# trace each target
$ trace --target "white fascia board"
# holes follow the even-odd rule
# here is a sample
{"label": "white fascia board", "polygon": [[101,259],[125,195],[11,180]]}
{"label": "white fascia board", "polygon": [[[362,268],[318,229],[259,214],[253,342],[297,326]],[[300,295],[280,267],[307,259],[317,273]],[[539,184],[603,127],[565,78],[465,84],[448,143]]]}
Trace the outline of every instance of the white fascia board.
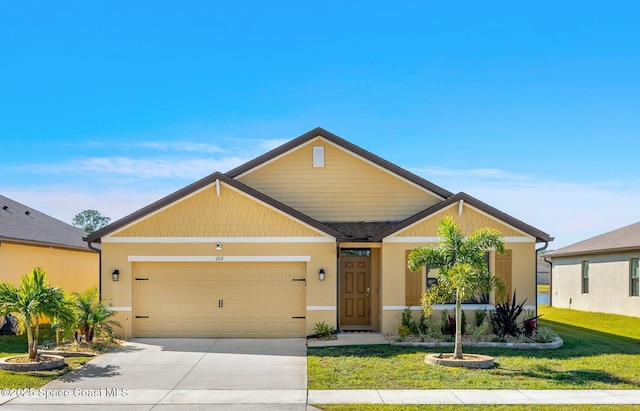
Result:
{"label": "white fascia board", "polygon": [[226,243],[334,243],[335,239],[331,237],[109,237],[102,240],[103,243],[160,243],[183,244],[217,243],[217,242]]}
{"label": "white fascia board", "polygon": [[311,262],[311,256],[235,256],[179,256],[162,256],[158,255],[144,256],[139,256],[131,255],[127,257],[129,262]]}
{"label": "white fascia board", "polygon": [[[382,240],[385,243],[436,243],[440,242],[441,238],[439,237],[388,237]],[[535,242],[535,239],[531,237],[524,237],[509,236],[500,238],[506,243],[531,243]]]}
{"label": "white fascia board", "polygon": [[335,306],[307,306],[306,309],[308,311],[337,311],[337,307]]}

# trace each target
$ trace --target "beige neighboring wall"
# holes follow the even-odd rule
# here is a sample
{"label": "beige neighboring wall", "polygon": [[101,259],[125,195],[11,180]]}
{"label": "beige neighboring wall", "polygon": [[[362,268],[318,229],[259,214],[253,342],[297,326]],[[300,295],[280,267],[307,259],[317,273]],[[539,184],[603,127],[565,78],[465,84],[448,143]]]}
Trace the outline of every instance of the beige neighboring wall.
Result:
{"label": "beige neighboring wall", "polygon": [[[343,150],[324,139],[319,137],[275,160],[237,178],[237,180],[282,202],[319,221],[400,221],[440,201],[438,197]],[[324,167],[313,167],[313,146],[324,146]],[[379,193],[373,202],[372,193]]]}
{"label": "beige neighboring wall", "polygon": [[[624,253],[562,257],[553,257],[551,300],[554,307],[563,308],[568,308],[585,311],[598,312],[640,317],[640,297],[629,295],[629,263],[631,258],[640,258],[640,252]],[[589,294],[582,294],[582,264],[585,260],[589,262]]]}
{"label": "beige neighboring wall", "polygon": [[[381,289],[383,290],[382,313],[383,333],[396,333],[396,326],[400,324],[402,312],[406,306],[405,293],[405,283],[406,251],[425,245],[437,245],[436,238],[436,227],[439,221],[446,215],[452,216],[460,226],[466,236],[478,228],[489,227],[498,229],[504,237],[516,241],[505,241],[506,249],[512,250],[512,287],[517,293],[517,301],[521,302],[526,298],[525,306],[529,309],[534,309],[536,305],[536,272],[535,245],[534,240],[517,230],[477,211],[473,207],[465,205],[462,216],[458,215],[458,208],[456,204],[418,223],[383,241],[383,249]],[[490,251],[490,270],[495,273],[495,251]],[[422,283],[422,290],[426,289],[426,280],[423,274]],[[454,310],[454,305],[442,306],[450,311]],[[404,237],[407,242],[401,242]]]}
{"label": "beige neighboring wall", "polygon": [[88,249],[86,251],[44,247],[3,242],[0,246],[0,281],[9,282],[19,286],[22,275],[30,273],[36,267],[42,267],[46,272],[46,277],[51,285],[60,287],[69,292],[82,292],[92,287],[98,287],[99,254]]}

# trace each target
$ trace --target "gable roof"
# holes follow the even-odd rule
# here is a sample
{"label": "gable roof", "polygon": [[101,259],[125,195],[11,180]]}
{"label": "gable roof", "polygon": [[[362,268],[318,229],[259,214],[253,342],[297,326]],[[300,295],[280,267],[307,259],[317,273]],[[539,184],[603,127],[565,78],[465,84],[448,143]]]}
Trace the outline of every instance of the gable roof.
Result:
{"label": "gable roof", "polygon": [[276,158],[318,137],[321,137],[334,144],[398,176],[415,184],[444,199],[454,194],[382,158],[319,127],[310,131],[266,153],[240,166],[233,169],[225,174],[231,178],[235,178],[250,171],[255,168]]}
{"label": "gable roof", "polygon": [[453,196],[408,218],[396,225],[386,230],[379,233],[374,237],[374,241],[380,241],[386,237],[396,233],[409,226],[420,221],[441,210],[461,200],[507,224],[534,237],[537,242],[548,242],[553,241],[553,237],[546,233],[515,218],[463,192],[461,192]]}
{"label": "gable roof", "polygon": [[215,183],[218,180],[250,196],[275,208],[294,218],[311,226],[325,233],[334,237],[341,237],[341,233],[272,198],[245,185],[219,172],[215,172],[135,212],[85,237],[87,242],[100,242],[101,238],[171,204],[205,187]]}
{"label": "gable roof", "polygon": [[549,252],[545,254],[552,258],[562,256],[608,253],[635,250],[640,250],[640,221],[630,225],[599,235]]}
{"label": "gable roof", "polygon": [[86,232],[20,203],[0,195],[0,241],[28,244],[39,246],[79,249],[83,251],[92,252],[82,238],[88,234]]}

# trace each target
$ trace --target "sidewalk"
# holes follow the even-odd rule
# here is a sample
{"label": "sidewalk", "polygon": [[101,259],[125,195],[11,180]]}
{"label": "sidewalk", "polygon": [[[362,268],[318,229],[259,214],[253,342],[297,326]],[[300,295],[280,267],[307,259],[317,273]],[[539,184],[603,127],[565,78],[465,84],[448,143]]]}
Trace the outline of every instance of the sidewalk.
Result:
{"label": "sidewalk", "polygon": [[456,404],[460,405],[483,404],[640,404],[640,390],[323,390],[308,390],[308,404],[435,404]]}

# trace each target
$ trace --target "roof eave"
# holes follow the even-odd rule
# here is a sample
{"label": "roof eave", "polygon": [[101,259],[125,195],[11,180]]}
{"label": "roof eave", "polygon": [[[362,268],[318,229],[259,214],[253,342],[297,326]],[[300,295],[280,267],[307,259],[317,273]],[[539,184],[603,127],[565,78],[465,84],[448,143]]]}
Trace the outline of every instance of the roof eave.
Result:
{"label": "roof eave", "polygon": [[640,252],[640,245],[635,246],[607,248],[592,250],[560,252],[550,251],[544,255],[550,258],[567,257],[589,256],[591,255],[610,254],[622,253],[631,252]]}
{"label": "roof eave", "polygon": [[216,172],[181,189],[115,222],[87,236],[85,240],[89,243],[101,243],[101,238],[173,203],[196,191],[214,183],[219,180],[243,192],[248,195],[277,209],[292,217],[321,231],[328,235],[336,238],[343,235],[306,215],[246,185],[239,182],[220,172]]}
{"label": "roof eave", "polygon": [[460,192],[439,203],[432,206],[408,218],[399,224],[377,235],[374,240],[379,241],[423,219],[461,200],[481,210],[503,222],[516,228],[535,238],[537,243],[544,242],[548,243],[553,241],[554,237],[507,214],[463,192]]}
{"label": "roof eave", "polygon": [[248,162],[225,173],[228,177],[235,178],[275,158],[292,150],[317,137],[321,137],[385,169],[445,199],[453,195],[453,193],[422,178],[340,137],[320,127],[318,127]]}

